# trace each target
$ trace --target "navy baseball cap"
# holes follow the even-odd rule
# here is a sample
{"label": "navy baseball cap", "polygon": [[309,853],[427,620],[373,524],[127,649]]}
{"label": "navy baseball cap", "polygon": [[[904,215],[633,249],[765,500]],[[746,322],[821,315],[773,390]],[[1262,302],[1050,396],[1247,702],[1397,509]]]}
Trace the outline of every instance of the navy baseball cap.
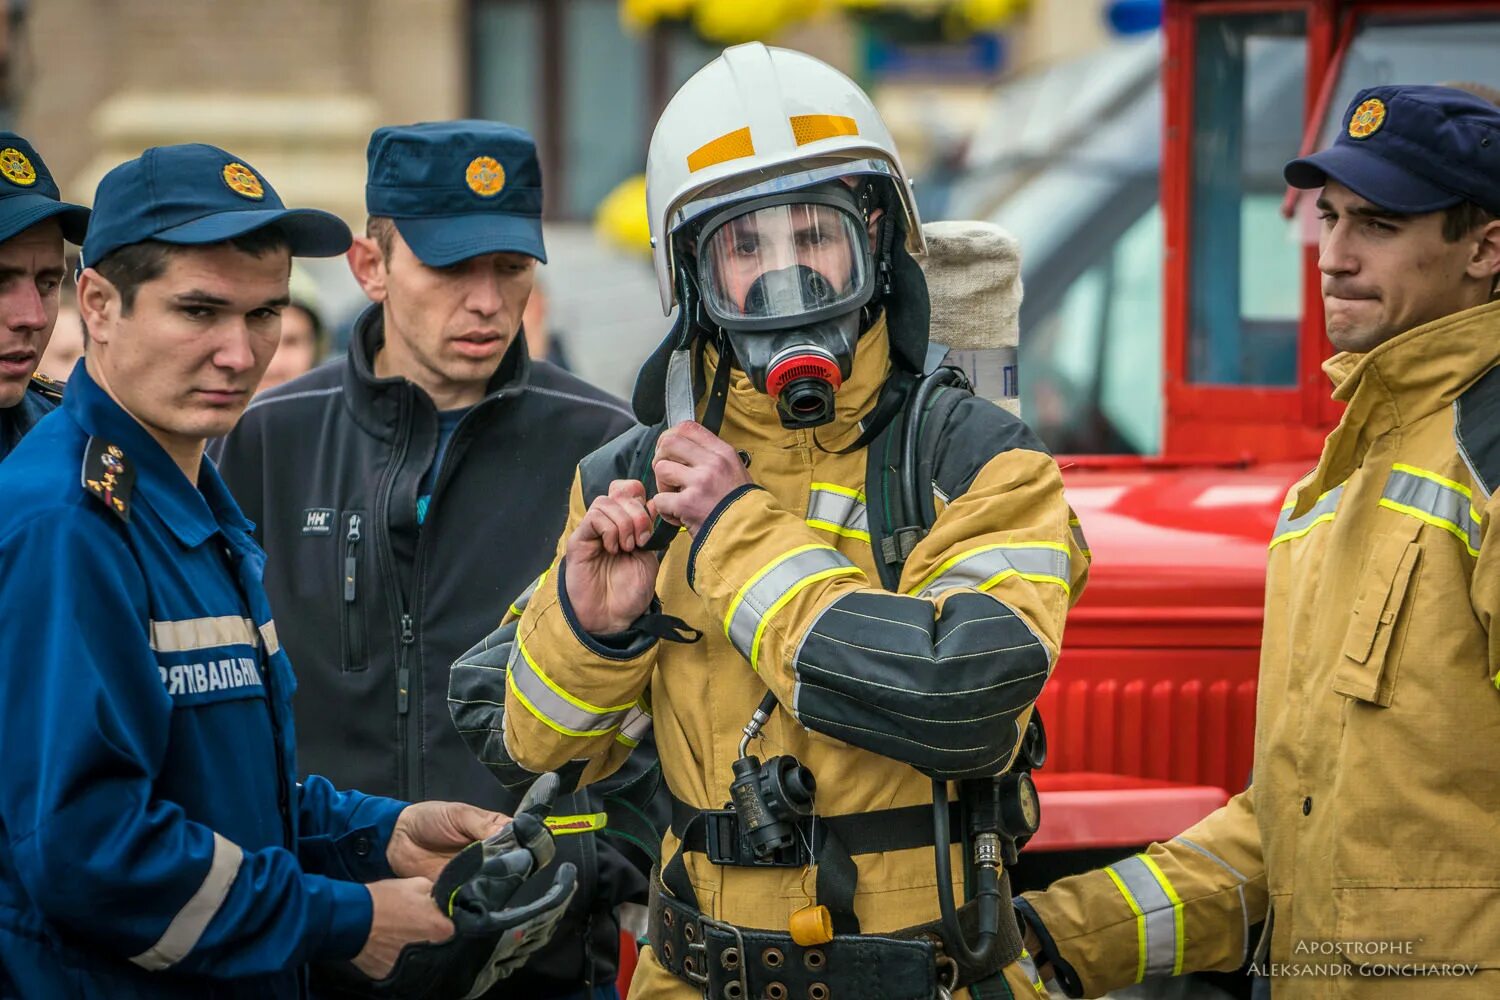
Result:
{"label": "navy baseball cap", "polygon": [[1470,201],[1500,216],[1500,109],[1485,99],[1455,88],[1411,85],[1375,87],[1359,91],[1349,105],[1334,144],[1321,152],[1289,162],[1284,169],[1285,180],[1293,187],[1307,189],[1322,187],[1330,177],[1379,207],[1402,214],[1425,214]]}
{"label": "navy baseball cap", "polygon": [[366,207],[370,215],[392,218],[400,234],[423,264],[442,267],[485,253],[518,252],[546,262],[542,231],[542,178],[533,137],[521,128],[489,121],[465,120],[382,127],[372,134],[367,153]]}
{"label": "navy baseball cap", "polygon": [[57,217],[65,240],[80,245],[84,240],[90,213],[88,208],[60,201],[60,189],[39,154],[27,140],[12,132],[0,132],[0,242],[6,241],[45,219]]}
{"label": "navy baseball cap", "polygon": [[186,144],[149,148],[139,157],[116,166],[100,181],[79,267],[93,266],[121,247],[150,240],[181,245],[215,244],[275,224],[287,238],[293,256],[326,257],[343,253],[353,240],[349,228],[336,215],[316,209],[288,209],[262,175],[237,156],[208,144]]}

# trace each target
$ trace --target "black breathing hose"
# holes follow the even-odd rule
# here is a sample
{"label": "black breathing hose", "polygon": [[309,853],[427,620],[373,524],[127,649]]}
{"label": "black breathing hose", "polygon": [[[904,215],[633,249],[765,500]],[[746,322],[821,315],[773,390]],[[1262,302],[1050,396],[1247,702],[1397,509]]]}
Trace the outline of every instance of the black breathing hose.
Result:
{"label": "black breathing hose", "polygon": [[1000,915],[999,864],[980,864],[975,881],[978,924],[978,946],[970,947],[958,919],[952,887],[952,870],[949,848],[951,838],[948,795],[946,782],[933,779],[933,824],[935,839],[935,863],[939,904],[946,945],[956,960],[971,967],[982,968],[989,962],[998,932]]}

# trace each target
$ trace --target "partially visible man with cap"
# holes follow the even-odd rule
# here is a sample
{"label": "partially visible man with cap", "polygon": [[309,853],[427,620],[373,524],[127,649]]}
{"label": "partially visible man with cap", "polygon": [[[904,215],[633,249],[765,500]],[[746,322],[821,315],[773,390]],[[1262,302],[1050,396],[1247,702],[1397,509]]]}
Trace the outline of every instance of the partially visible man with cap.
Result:
{"label": "partially visible man with cap", "polygon": [[4,459],[30,428],[61,400],[61,385],[52,379],[35,374],[57,318],[60,291],[64,278],[64,241],[82,245],[90,210],[60,201],[60,191],[45,164],[28,141],[12,132],[0,132],[0,459]]}
{"label": "partially visible man with cap", "polygon": [[[575,462],[633,423],[623,404],[547,363],[530,359],[521,322],[538,264],[544,263],[541,174],[532,137],[517,128],[482,120],[380,128],[368,143],[367,236],[355,239],[348,262],[372,304],[357,322],[345,363],[325,366],[259,397],[218,453],[221,470],[269,554],[267,582],[285,644],[299,669],[299,752],[314,771],[346,784],[392,795],[457,799],[509,811],[524,788],[503,786],[471,755],[449,718],[448,666],[494,623],[495,608],[524,589],[551,561]],[[599,792],[561,799],[552,822],[561,858],[578,864],[581,890],[551,946],[504,985],[518,996],[611,996],[619,943],[615,904],[645,898],[647,860],[615,837],[597,836],[607,811],[611,832],[631,815],[627,808],[608,809]],[[648,752],[630,775],[621,775],[613,789],[648,770]]]}
{"label": "partially visible man with cap", "polygon": [[335,256],[351,243],[347,226],[326,212],[286,208],[264,178],[244,161],[209,145],[157,147],[109,172],[98,187],[77,294],[91,345],[60,408],[44,418],[0,468],[0,644],[12,657],[0,674],[0,761],[0,997],[297,997],[307,962],[349,960],[363,976],[383,979],[408,947],[452,938],[455,927],[433,901],[433,884],[450,856],[499,829],[507,817],[461,803],[407,803],[336,789],[322,777],[298,778],[290,700],[295,683],[261,581],[266,558],[211,462],[203,461],[205,439],[226,433],[243,411],[276,345],[292,255]]}
{"label": "partially visible man with cap", "polygon": [[1500,305],[1493,297],[1500,268],[1500,109],[1463,91],[1433,86],[1387,86],[1359,92],[1332,147],[1286,165],[1290,185],[1319,191],[1321,273],[1327,332],[1338,353],[1323,365],[1346,409],[1316,468],[1291,489],[1270,545],[1253,785],[1181,836],[1109,868],[1067,879],[1016,901],[1037,953],[1072,996],[1094,996],[1151,975],[1238,968],[1255,945],[1250,927],[1268,921],[1253,969],[1272,978],[1274,997],[1500,997],[1500,854],[1495,849],[1500,796],[1493,763],[1500,750]]}

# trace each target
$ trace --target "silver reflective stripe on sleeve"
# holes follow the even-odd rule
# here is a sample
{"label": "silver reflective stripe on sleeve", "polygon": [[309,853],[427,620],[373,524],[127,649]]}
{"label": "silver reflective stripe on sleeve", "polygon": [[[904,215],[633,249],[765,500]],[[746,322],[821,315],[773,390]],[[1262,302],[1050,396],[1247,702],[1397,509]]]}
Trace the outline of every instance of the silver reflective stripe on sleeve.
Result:
{"label": "silver reflective stripe on sleeve", "polygon": [[1278,518],[1269,547],[1303,536],[1319,524],[1330,522],[1334,517],[1345,486],[1340,485],[1322,495],[1308,512],[1296,518],[1290,517],[1293,506],[1291,502],[1284,506]]}
{"label": "silver reflective stripe on sleeve", "polygon": [[1453,535],[1461,541],[1471,555],[1478,557],[1480,542],[1480,518],[1473,506],[1472,489],[1430,471],[1399,463],[1394,465],[1379,505],[1416,518]]}
{"label": "silver reflective stripe on sleeve", "polygon": [[149,624],[150,645],[153,650],[164,653],[183,652],[240,644],[258,646],[256,627],[251,619],[237,616],[219,616],[165,621],[151,620]]}
{"label": "silver reflective stripe on sleeve", "polygon": [[1181,901],[1159,868],[1146,855],[1137,855],[1105,868],[1106,872],[1125,898],[1136,918],[1138,939],[1138,963],[1136,981],[1140,983],[1147,975],[1176,975],[1181,973],[1184,945],[1182,932],[1183,910]]}
{"label": "silver reflective stripe on sleeve", "polygon": [[159,940],[144,952],[131,958],[131,962],[149,971],[162,971],[175,965],[192,951],[225,899],[242,863],[243,855],[239,847],[215,832],[213,854],[207,875],[195,893],[176,914]]}
{"label": "silver reflective stripe on sleeve", "polygon": [[852,562],[828,545],[802,545],[778,557],[755,574],[739,591],[731,602],[723,623],[725,633],[735,647],[756,670],[760,642],[766,623],[789,601],[806,586],[832,576],[857,574],[861,572]]}
{"label": "silver reflective stripe on sleeve", "polygon": [[1082,529],[1081,522],[1077,517],[1072,517],[1069,522],[1074,544],[1085,557],[1091,557],[1091,550],[1089,549],[1087,541]]}
{"label": "silver reflective stripe on sleeve", "polygon": [[612,706],[595,706],[567,692],[548,677],[537,665],[518,636],[510,657],[507,681],[511,690],[530,713],[550,728],[564,735],[586,738],[610,734],[636,703]]}
{"label": "silver reflective stripe on sleeve", "polygon": [[1032,581],[1055,584],[1070,593],[1070,554],[1066,545],[1048,542],[1004,545],[988,545],[962,552],[943,563],[912,591],[916,597],[932,598],[951,588],[969,588],[984,591],[1013,575]]}
{"label": "silver reflective stripe on sleeve", "polygon": [[1247,880],[1243,874],[1223,859],[1187,838],[1179,836],[1176,840],[1199,854],[1221,866],[1237,879],[1237,891],[1242,913],[1242,956],[1249,958],[1249,935],[1251,926],[1244,888]]}
{"label": "silver reflective stripe on sleeve", "polygon": [[639,700],[636,705],[629,711],[620,725],[620,729],[616,736],[617,741],[629,747],[635,747],[650,732],[653,722],[651,714]]}
{"label": "silver reflective stripe on sleeve", "polygon": [[851,537],[869,542],[868,518],[864,495],[861,491],[830,483],[813,483],[806,520],[809,526],[847,537]]}

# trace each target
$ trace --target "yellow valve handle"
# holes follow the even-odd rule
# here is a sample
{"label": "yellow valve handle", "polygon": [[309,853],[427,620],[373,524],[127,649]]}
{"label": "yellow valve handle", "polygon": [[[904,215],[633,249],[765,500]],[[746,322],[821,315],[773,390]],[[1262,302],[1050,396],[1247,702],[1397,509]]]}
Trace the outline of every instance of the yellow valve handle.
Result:
{"label": "yellow valve handle", "polygon": [[825,905],[813,904],[799,909],[792,914],[789,921],[789,932],[795,943],[804,947],[823,945],[833,941],[834,934],[830,911]]}

